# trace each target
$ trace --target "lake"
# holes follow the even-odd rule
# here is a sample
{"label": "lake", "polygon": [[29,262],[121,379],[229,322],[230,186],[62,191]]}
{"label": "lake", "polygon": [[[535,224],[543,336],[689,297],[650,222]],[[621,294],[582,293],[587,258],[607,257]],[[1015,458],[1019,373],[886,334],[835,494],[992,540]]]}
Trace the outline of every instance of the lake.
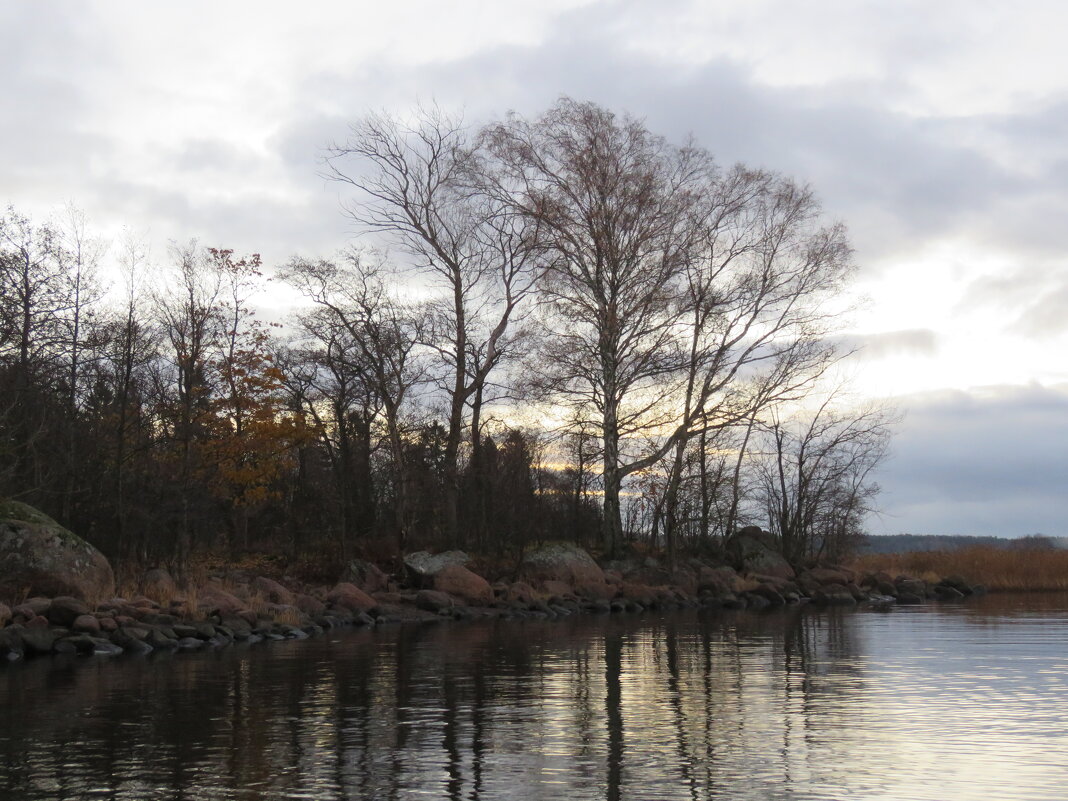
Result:
{"label": "lake", "polygon": [[10,801],[58,799],[532,799],[864,799],[869,800],[1064,799],[1068,793],[1068,595],[989,596],[965,604],[898,608],[888,611],[796,608],[761,614],[693,612],[471,623],[336,632],[320,638],[143,658],[53,658],[0,668],[0,798]]}

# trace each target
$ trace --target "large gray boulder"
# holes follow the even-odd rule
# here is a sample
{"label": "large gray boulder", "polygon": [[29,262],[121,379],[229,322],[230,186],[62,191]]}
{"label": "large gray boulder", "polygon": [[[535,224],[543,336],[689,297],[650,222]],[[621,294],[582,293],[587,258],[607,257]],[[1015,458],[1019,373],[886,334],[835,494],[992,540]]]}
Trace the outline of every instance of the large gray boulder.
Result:
{"label": "large gray boulder", "polygon": [[561,582],[571,587],[573,592],[579,596],[600,597],[611,597],[603,570],[585,550],[571,543],[555,542],[541,545],[525,553],[519,568],[519,578],[541,587],[547,582]]}
{"label": "large gray boulder", "polygon": [[47,596],[71,596],[91,602],[114,595],[114,574],[108,560],[95,548],[33,507],[16,501],[2,501],[0,505],[0,598],[24,597],[28,594]]}
{"label": "large gray boulder", "polygon": [[404,563],[410,583],[417,588],[432,588],[434,577],[440,572],[447,567],[455,565],[463,567],[470,561],[470,557],[462,551],[452,550],[436,554],[432,554],[426,551],[420,551],[409,554],[404,557]]}
{"label": "large gray boulder", "polygon": [[729,541],[727,545],[728,554],[735,567],[742,572],[752,573],[786,579],[795,578],[795,570],[777,549],[772,535],[755,526],[748,526],[737,532]]}

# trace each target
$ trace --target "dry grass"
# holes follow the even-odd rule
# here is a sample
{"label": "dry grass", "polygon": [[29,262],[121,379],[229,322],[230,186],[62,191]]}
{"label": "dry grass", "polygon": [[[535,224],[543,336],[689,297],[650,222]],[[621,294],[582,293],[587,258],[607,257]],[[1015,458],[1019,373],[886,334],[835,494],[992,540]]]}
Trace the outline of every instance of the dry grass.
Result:
{"label": "dry grass", "polygon": [[959,575],[972,584],[981,584],[991,591],[1055,591],[1068,590],[1068,550],[1040,549],[1002,549],[984,546],[977,546],[950,551],[911,552],[899,554],[874,554],[858,558],[851,566],[862,573],[883,571],[893,576],[903,574],[928,580],[954,575]]}
{"label": "dry grass", "polygon": [[279,611],[273,618],[279,623],[300,627],[305,623],[298,609],[290,608]]}

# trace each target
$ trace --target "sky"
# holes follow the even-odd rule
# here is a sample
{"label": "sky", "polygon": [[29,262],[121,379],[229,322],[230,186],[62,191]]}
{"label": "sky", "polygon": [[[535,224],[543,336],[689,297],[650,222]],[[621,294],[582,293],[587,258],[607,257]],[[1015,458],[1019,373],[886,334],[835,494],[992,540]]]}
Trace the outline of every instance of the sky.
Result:
{"label": "sky", "polygon": [[903,412],[891,458],[880,472],[882,514],[869,522],[874,533],[1068,536],[1068,48],[1068,5],[1056,1],[764,0],[540,0],[536,2],[250,2],[42,2],[0,3],[0,201],[39,218],[72,201],[107,238],[125,227],[147,238],[161,261],[169,242],[190,240],[262,255],[268,268],[299,254],[328,256],[350,241],[353,231],[339,210],[340,188],[321,178],[320,156],[360,115],[381,110],[404,114],[419,104],[438,104],[477,124],[513,111],[534,116],[564,94],[633,114],[674,142],[691,135],[726,165],[739,162],[780,172],[813,186],[829,218],[847,224],[859,270],[854,292],[862,301],[843,336],[861,348],[855,371],[856,392],[892,403]]}

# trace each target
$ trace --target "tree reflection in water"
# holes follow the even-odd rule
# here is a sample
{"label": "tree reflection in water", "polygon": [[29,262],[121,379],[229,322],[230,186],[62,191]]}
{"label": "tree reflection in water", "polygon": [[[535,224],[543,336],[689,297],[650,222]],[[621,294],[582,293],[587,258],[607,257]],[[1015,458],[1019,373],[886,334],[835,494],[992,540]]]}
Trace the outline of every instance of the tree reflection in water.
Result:
{"label": "tree reflection in water", "polygon": [[[973,632],[975,616],[931,611],[893,618],[870,613],[793,609],[765,615],[691,613],[399,628],[210,653],[105,661],[58,659],[12,666],[0,673],[0,797],[14,801],[95,796],[117,799],[183,798],[462,799],[593,799],[832,798],[851,793],[876,797],[884,777],[903,770],[916,730],[894,729],[894,670],[885,657],[911,633],[935,626]],[[937,703],[939,686],[928,681],[927,691]],[[907,670],[927,669],[914,659]]]}

